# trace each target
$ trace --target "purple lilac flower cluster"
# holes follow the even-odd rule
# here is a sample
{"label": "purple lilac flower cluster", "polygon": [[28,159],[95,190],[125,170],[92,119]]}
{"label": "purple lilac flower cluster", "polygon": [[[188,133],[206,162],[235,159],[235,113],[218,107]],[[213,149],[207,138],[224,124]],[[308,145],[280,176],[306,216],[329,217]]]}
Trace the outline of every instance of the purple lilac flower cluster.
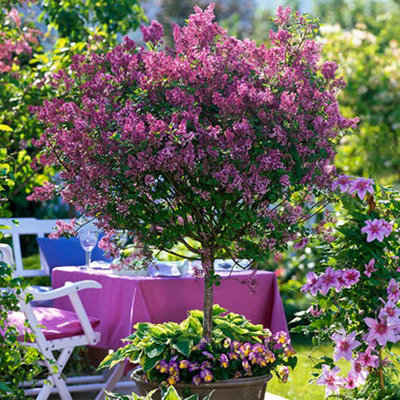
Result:
{"label": "purple lilac flower cluster", "polygon": [[331,288],[335,288],[336,292],[340,292],[344,288],[349,288],[354,285],[357,284],[360,278],[360,272],[355,269],[334,270],[329,266],[324,273],[318,276],[315,272],[308,272],[306,278],[306,283],[301,289],[303,293],[310,292],[314,297],[318,292],[325,296]]}
{"label": "purple lilac flower cluster", "polygon": [[290,343],[290,339],[285,331],[280,331],[274,335],[266,336],[261,343],[241,342],[227,338],[219,345],[209,343],[203,339],[193,348],[190,359],[181,358],[176,355],[169,360],[163,359],[154,368],[159,372],[161,381],[166,381],[170,386],[180,382],[191,383],[197,385],[224,379],[236,379],[249,376],[266,374],[274,370],[283,382],[287,381],[289,374],[289,369],[286,363],[295,353]]}

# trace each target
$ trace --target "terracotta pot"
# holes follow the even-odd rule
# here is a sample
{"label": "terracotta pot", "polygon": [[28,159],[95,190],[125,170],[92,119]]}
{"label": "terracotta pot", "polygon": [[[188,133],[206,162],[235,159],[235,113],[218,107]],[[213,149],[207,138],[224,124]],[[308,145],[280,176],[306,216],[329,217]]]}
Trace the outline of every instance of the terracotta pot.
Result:
{"label": "terracotta pot", "polygon": [[[272,377],[271,373],[268,375],[220,381],[208,384],[201,384],[197,386],[192,384],[178,384],[174,385],[179,394],[185,397],[194,394],[199,394],[199,400],[201,400],[215,390],[210,400],[264,400],[268,380],[269,381]],[[159,383],[151,382],[147,383],[142,381],[141,374],[141,368],[137,368],[133,372],[131,376],[136,385],[136,389],[137,394],[142,396],[159,387]],[[160,400],[161,398],[159,391],[157,392],[153,400]]]}

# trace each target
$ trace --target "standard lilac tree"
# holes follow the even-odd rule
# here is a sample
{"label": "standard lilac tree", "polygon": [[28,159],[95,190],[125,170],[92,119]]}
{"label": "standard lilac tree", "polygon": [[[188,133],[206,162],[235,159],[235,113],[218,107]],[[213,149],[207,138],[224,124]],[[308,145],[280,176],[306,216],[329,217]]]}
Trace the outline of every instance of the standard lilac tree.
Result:
{"label": "standard lilac tree", "polygon": [[46,129],[37,144],[43,146],[42,163],[59,167],[62,183],[57,186],[50,184],[36,190],[35,197],[45,198],[55,192],[60,193],[66,202],[74,204],[86,215],[96,217],[103,230],[110,233],[115,229],[126,229],[142,242],[145,250],[151,247],[171,252],[177,243],[182,243],[202,262],[204,282],[204,337],[211,338],[213,286],[218,280],[213,267],[215,257],[255,260],[263,253],[282,248],[287,241],[301,238],[301,223],[310,211],[302,206],[310,199],[298,193],[318,191],[330,186],[333,173],[334,144],[337,137],[355,126],[356,121],[347,119],[340,114],[335,96],[344,83],[335,77],[336,64],[329,62],[319,65],[321,46],[314,40],[318,26],[308,18],[279,7],[275,22],[278,30],[270,33],[270,46],[259,46],[247,39],[242,41],[230,36],[214,21],[213,4],[203,11],[197,7],[184,27],[174,26],[174,49],[162,47],[163,27],[155,21],[141,30],[149,48],[138,47],[130,38],[106,54],[93,54],[89,57],[76,55],[69,69],[58,73],[53,79],[60,95],[35,110]]}

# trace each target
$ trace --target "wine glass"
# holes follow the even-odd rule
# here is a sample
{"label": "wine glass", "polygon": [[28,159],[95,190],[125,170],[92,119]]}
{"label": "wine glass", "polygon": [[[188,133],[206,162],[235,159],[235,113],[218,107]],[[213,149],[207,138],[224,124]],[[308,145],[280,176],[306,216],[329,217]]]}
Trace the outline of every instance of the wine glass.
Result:
{"label": "wine glass", "polygon": [[89,267],[91,262],[91,253],[97,243],[99,233],[96,227],[92,226],[88,226],[79,231],[79,237],[80,243],[85,252],[86,267]]}

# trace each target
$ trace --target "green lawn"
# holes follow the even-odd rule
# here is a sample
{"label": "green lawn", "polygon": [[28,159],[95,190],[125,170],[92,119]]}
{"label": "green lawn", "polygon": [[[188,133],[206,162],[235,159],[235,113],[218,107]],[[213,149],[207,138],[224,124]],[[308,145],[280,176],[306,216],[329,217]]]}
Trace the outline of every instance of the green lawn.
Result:
{"label": "green lawn", "polygon": [[[297,344],[297,346],[295,341],[294,345],[298,358],[298,363],[295,369],[291,374],[286,384],[281,383],[276,377],[268,384],[267,391],[271,393],[279,395],[290,400],[320,400],[324,399],[324,388],[313,384],[308,384],[311,377],[312,363],[309,354],[312,348],[310,345],[302,344]],[[331,355],[332,349],[330,346],[326,345],[326,346],[313,354],[313,355],[317,357],[321,355]]]}
{"label": "green lawn", "polygon": [[[313,351],[311,357],[312,346],[309,339],[301,338],[293,337],[293,346],[297,353],[298,361],[296,368],[291,374],[286,385],[275,378],[268,384],[267,391],[274,394],[279,395],[290,400],[320,400],[324,399],[324,387],[313,384],[308,384],[312,376],[312,365],[319,362],[318,357],[323,356],[327,356],[332,357],[333,352],[333,348],[330,344],[322,345],[317,351]],[[342,359],[337,364],[343,372],[348,372],[350,368],[350,363]]]}

